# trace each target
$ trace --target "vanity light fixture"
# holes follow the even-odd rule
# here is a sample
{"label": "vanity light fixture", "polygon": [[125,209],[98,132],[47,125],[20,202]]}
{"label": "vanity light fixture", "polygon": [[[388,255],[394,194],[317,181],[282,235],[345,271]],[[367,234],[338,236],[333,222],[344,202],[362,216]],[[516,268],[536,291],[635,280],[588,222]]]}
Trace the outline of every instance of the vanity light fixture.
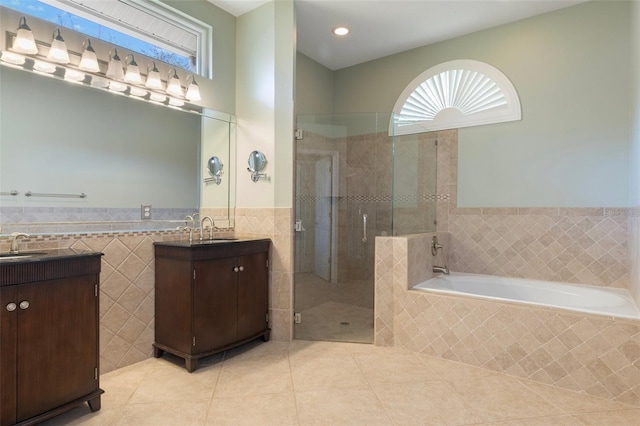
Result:
{"label": "vanity light fixture", "polygon": [[26,57],[22,55],[13,52],[7,51],[2,51],[2,55],[0,58],[0,60],[9,64],[16,65],[22,65],[26,62]]}
{"label": "vanity light fixture", "polygon": [[[169,73],[169,78],[166,93],[173,96],[183,97],[184,96],[180,80],[178,76],[175,67]],[[173,73],[173,75],[170,74]]]}
{"label": "vanity light fixture", "polygon": [[66,68],[64,72],[64,79],[69,81],[76,82],[81,82],[85,79],[86,75],[83,72],[77,71],[73,69]]}
{"label": "vanity light fixture", "polygon": [[148,91],[138,87],[132,86],[129,93],[133,96],[142,97],[146,96],[148,92],[146,92]]}
{"label": "vanity light fixture", "polygon": [[339,26],[332,29],[332,33],[337,36],[345,36],[350,33],[350,29],[346,27],[342,26]]}
{"label": "vanity light fixture", "polygon": [[53,39],[49,51],[47,55],[47,59],[51,61],[63,64],[68,64],[70,60],[67,48],[66,43],[62,37],[58,27],[53,34]]}
{"label": "vanity light fixture", "polygon": [[110,83],[108,79],[101,77],[93,75],[91,77],[91,83],[90,81],[91,86],[102,88],[108,88]]}
{"label": "vanity light fixture", "polygon": [[96,53],[91,44],[90,39],[86,39],[83,44],[83,51],[80,63],[79,68],[87,71],[96,73],[100,71]]}
{"label": "vanity light fixture", "polygon": [[125,92],[128,86],[125,84],[121,82],[113,80],[112,79],[109,83],[109,87],[108,85],[109,90],[116,92]]}
{"label": "vanity light fixture", "polygon": [[[142,84],[143,82],[137,63],[135,62],[134,55],[133,54],[125,56],[126,69],[124,79],[127,82],[137,84]],[[129,56],[131,59],[130,61],[128,60]]]}
{"label": "vanity light fixture", "polygon": [[153,68],[149,71],[149,64],[147,67],[147,78],[145,86],[150,89],[160,90],[164,90],[164,89],[160,74],[155,62],[154,60],[153,64]]}
{"label": "vanity light fixture", "polygon": [[117,49],[114,49],[113,55],[110,51],[109,57],[109,61],[108,68],[106,73],[106,77],[116,81],[121,81],[124,79],[124,75],[123,66],[119,56],[118,55]]}
{"label": "vanity light fixture", "polygon": [[38,52],[33,33],[28,25],[27,26],[26,17],[22,16],[19,21],[19,26],[15,37],[13,42],[12,49],[17,52],[27,54],[37,54]]}
{"label": "vanity light fixture", "polygon": [[150,100],[154,102],[160,103],[164,103],[165,102],[167,97],[164,95],[153,92],[151,92],[150,96]]}
{"label": "vanity light fixture", "polygon": [[187,86],[186,98],[191,101],[200,101],[201,99],[199,88],[194,77],[191,73],[187,78],[186,82]]}
{"label": "vanity light fixture", "polygon": [[38,72],[49,74],[51,74],[55,72],[57,68],[55,65],[48,62],[43,61],[39,60],[34,60],[34,62],[33,69]]}

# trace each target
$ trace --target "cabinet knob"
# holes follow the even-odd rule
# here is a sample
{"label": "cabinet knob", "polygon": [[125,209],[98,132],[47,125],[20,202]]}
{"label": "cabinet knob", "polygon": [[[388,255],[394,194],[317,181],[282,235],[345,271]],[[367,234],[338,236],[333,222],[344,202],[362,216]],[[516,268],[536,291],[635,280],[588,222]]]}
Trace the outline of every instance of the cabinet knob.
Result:
{"label": "cabinet knob", "polygon": [[242,271],[240,272],[244,271],[244,267],[242,266],[240,266],[239,269],[239,271]]}
{"label": "cabinet knob", "polygon": [[234,267],[233,270],[234,272],[238,272],[239,270],[239,268],[238,267]]}
{"label": "cabinet knob", "polygon": [[7,311],[12,312],[16,310],[17,308],[17,307],[16,303],[12,303],[14,302],[7,304],[6,307]]}
{"label": "cabinet knob", "polygon": [[30,306],[29,302],[25,300],[25,301],[20,302],[19,307],[24,310],[26,310]]}

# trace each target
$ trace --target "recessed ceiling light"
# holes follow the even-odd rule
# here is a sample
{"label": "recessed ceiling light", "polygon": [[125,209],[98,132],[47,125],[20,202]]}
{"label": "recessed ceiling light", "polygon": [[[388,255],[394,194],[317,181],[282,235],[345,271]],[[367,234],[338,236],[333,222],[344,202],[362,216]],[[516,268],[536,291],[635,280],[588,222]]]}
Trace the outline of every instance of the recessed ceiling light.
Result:
{"label": "recessed ceiling light", "polygon": [[347,35],[350,31],[349,28],[341,26],[339,27],[337,27],[332,30],[333,34],[339,36],[343,36]]}

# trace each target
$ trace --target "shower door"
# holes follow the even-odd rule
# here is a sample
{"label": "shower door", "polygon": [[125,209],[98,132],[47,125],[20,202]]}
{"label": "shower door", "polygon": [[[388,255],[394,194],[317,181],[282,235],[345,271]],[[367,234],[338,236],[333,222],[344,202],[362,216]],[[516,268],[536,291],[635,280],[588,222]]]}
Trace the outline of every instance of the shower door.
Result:
{"label": "shower door", "polygon": [[298,116],[298,129],[303,130],[303,138],[297,141],[296,154],[296,227],[295,250],[295,303],[296,321],[294,335],[296,339],[342,341],[369,343],[373,342],[374,248],[376,235],[391,235],[392,141],[386,131],[388,115],[382,120],[375,114],[351,114],[347,115]]}

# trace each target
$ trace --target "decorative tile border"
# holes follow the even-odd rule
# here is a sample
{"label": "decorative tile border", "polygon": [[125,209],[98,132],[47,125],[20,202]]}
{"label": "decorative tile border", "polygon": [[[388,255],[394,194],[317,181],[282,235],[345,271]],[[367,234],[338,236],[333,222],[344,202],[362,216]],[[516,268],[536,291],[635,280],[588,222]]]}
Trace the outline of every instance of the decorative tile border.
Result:
{"label": "decorative tile border", "polygon": [[398,195],[394,196],[390,195],[367,195],[345,196],[339,196],[335,197],[331,196],[305,195],[297,195],[295,199],[303,202],[314,202],[325,199],[335,199],[339,203],[368,202],[385,202],[389,203],[393,201],[400,202],[449,202],[449,194],[411,194],[409,195]]}

